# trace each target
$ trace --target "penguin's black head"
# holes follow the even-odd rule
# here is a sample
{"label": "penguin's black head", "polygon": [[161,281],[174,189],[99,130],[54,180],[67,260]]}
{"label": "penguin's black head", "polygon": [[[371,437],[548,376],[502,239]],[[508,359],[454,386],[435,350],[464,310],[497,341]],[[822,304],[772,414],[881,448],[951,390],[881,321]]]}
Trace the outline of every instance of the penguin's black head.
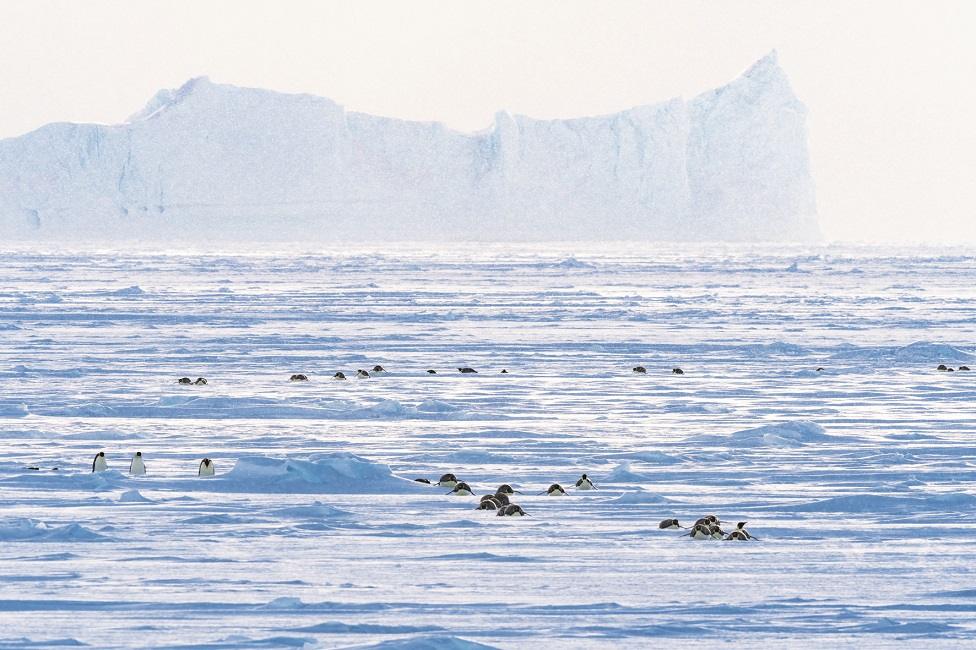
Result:
{"label": "penguin's black head", "polygon": [[205,458],[201,461],[204,466],[208,466],[211,464],[211,460],[209,458]]}
{"label": "penguin's black head", "polygon": [[426,370],[427,374],[437,374],[435,370],[431,369]]}
{"label": "penguin's black head", "polygon": [[373,367],[373,371],[376,372],[380,372],[384,371],[383,367],[380,365],[376,365]]}
{"label": "penguin's black head", "polygon": [[99,452],[98,455],[100,457],[104,457],[105,455],[105,453],[103,452]]}
{"label": "penguin's black head", "polygon": [[136,452],[135,456],[140,457],[142,456],[141,452]]}
{"label": "penguin's black head", "polygon": [[737,524],[737,528],[740,529],[744,528],[747,523],[748,522],[738,522]]}
{"label": "penguin's black head", "polygon": [[584,473],[581,478],[583,479],[587,479],[588,478],[586,473]]}

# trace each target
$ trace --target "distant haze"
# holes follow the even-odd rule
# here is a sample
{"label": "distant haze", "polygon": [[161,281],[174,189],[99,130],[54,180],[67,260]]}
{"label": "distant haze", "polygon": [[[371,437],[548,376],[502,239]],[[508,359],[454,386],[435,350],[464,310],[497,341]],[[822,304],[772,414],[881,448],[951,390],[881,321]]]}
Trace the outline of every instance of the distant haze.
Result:
{"label": "distant haze", "polygon": [[681,95],[688,97],[727,81],[774,48],[797,93],[809,108],[810,147],[822,229],[829,239],[976,242],[976,124],[971,109],[976,103],[976,2],[756,2],[736,3],[570,2],[250,3],[228,2],[65,2],[8,0],[1,4],[0,137],[16,136],[53,121],[118,122],[140,109],[159,88],[179,86],[190,77],[208,74],[214,81],[328,96],[354,110],[409,119],[438,120],[465,131],[485,128],[499,108],[538,117],[567,117],[608,113]]}

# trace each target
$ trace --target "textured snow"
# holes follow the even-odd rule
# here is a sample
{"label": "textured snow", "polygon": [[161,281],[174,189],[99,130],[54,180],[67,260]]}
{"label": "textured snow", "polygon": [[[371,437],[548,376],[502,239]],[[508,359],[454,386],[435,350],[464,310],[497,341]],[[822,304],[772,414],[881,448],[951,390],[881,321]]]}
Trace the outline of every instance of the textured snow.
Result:
{"label": "textured snow", "polygon": [[[52,123],[24,136],[0,141],[0,233],[9,238],[119,241],[126,238],[291,240],[575,240],[579,239],[808,240],[818,236],[803,105],[796,99],[774,51],[730,84],[688,100],[676,99],[605,116],[543,121],[500,111],[485,131],[461,134],[437,123],[410,122],[347,111],[328,99],[216,84],[205,78],[193,79],[177,90],[163,90],[126,123],[114,125]],[[570,257],[560,263],[572,267],[579,262]]]}
{"label": "textured snow", "polygon": [[[610,245],[345,248],[194,255],[108,251],[3,250],[0,262],[0,352],[0,647],[191,648],[581,648],[700,647],[704,636],[718,644],[778,647],[959,648],[976,644],[972,568],[976,562],[976,371],[938,372],[938,363],[956,366],[976,353],[976,252],[855,247]],[[473,509],[479,497],[447,496],[448,489],[412,481],[456,472],[481,496],[509,482],[529,517],[509,518]],[[757,543],[693,541],[657,524],[674,516],[685,526],[706,513],[747,524]],[[379,365],[390,374],[368,380],[331,381],[332,373]],[[136,450],[146,459],[146,476],[127,474]],[[585,493],[571,487],[585,471],[599,488]],[[104,450],[109,470],[92,474],[92,456]],[[204,456],[215,460],[215,477],[196,476]],[[180,376],[207,376],[207,386],[178,386]],[[556,481],[568,488],[566,497],[539,494]],[[797,259],[804,273],[785,271]],[[310,381],[288,382],[299,371]]]}

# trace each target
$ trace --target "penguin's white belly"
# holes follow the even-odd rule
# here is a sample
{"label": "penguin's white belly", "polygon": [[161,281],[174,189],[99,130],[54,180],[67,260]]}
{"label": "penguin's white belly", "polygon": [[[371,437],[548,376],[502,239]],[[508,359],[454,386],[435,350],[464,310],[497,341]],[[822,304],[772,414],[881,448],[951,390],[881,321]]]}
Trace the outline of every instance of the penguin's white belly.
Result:
{"label": "penguin's white belly", "polygon": [[587,482],[585,482],[576,487],[579,490],[592,490],[593,488],[592,484]]}
{"label": "penguin's white belly", "polygon": [[548,496],[565,496],[566,492],[561,490],[557,490],[548,493]]}
{"label": "penguin's white belly", "polygon": [[214,467],[212,464],[209,466],[201,466],[199,470],[199,476],[215,476]]}
{"label": "penguin's white belly", "polygon": [[146,474],[146,468],[144,463],[142,459],[138,457],[132,459],[130,466],[130,474],[135,475],[142,475]]}
{"label": "penguin's white belly", "polygon": [[106,471],[108,469],[107,462],[104,457],[99,457],[95,459],[93,466],[93,471],[96,472]]}
{"label": "penguin's white belly", "polygon": [[443,482],[439,482],[438,485],[444,487],[450,488],[454,488],[457,484],[457,482],[455,481],[445,481]]}
{"label": "penguin's white belly", "polygon": [[450,493],[456,496],[468,496],[472,495],[472,492],[467,490],[461,490]]}

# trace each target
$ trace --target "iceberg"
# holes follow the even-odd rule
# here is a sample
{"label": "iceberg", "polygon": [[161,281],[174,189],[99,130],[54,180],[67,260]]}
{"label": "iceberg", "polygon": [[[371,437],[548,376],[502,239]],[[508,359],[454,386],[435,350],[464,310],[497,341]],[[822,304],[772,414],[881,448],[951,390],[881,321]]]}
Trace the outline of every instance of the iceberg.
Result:
{"label": "iceberg", "polygon": [[270,241],[474,241],[619,240],[811,241],[819,238],[805,124],[806,113],[772,51],[731,83],[688,100],[676,99],[597,117],[545,120],[498,112],[491,127],[475,133],[462,133],[435,122],[412,122],[348,111],[330,99],[218,84],[204,77],[156,94],[145,108],[118,125],[53,123],[18,137],[0,140],[0,236],[24,240],[102,240],[165,239]]}

